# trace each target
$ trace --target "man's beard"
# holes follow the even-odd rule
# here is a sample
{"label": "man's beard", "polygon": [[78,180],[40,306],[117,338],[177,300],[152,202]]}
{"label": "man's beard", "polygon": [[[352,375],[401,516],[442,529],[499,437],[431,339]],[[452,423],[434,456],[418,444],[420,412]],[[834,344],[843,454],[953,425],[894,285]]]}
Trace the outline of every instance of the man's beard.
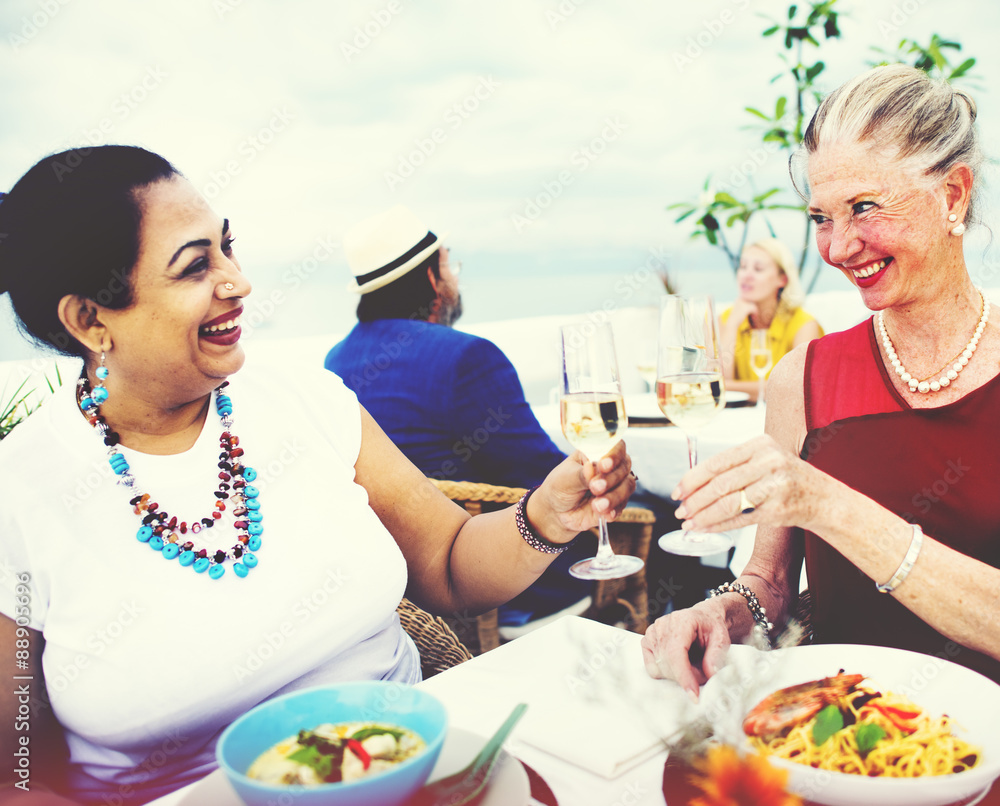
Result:
{"label": "man's beard", "polygon": [[438,323],[447,327],[453,326],[458,320],[463,313],[461,294],[458,294],[454,302],[441,300],[437,314],[437,319]]}

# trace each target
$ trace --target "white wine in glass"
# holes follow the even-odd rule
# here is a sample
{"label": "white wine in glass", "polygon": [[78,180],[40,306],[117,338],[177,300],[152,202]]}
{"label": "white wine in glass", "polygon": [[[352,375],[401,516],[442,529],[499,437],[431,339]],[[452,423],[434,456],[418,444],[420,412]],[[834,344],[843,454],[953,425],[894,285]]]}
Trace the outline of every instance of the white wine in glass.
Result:
{"label": "white wine in glass", "polygon": [[[725,392],[717,326],[711,297],[704,295],[686,297],[670,294],[662,299],[658,347],[658,375],[656,384],[657,402],[666,417],[683,431],[687,440],[690,468],[697,463],[697,437],[701,429],[725,407]],[[658,541],[661,548],[670,553],[692,556],[706,556],[723,552],[734,546],[730,535],[679,530],[662,536]]]}
{"label": "white wine in glass", "polygon": [[758,392],[756,405],[761,406],[764,401],[764,381],[773,366],[773,356],[768,343],[768,329],[754,328],[751,332],[750,355],[750,363],[751,369],[758,379]]}
{"label": "white wine in glass", "polygon": [[[583,452],[592,463],[600,460],[622,439],[628,426],[614,346],[613,335],[610,324],[587,323],[561,327],[562,357],[562,385],[560,403],[561,426],[565,437],[573,447]],[[611,548],[605,519],[602,515],[599,519],[599,542],[596,556],[576,563],[570,569],[571,575],[583,579],[609,579],[628,576],[640,570],[643,565],[642,559],[628,555],[615,555]]]}

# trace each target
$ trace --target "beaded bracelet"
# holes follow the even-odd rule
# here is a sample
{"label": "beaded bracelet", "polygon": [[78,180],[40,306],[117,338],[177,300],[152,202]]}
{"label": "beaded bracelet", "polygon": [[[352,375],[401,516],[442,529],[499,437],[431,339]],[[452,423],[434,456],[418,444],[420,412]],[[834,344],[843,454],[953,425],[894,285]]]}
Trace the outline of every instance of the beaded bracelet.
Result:
{"label": "beaded bracelet", "polygon": [[528,499],[538,486],[528,490],[521,498],[516,506],[515,519],[518,530],[521,536],[530,547],[542,552],[552,554],[559,554],[567,550],[573,541],[562,544],[552,543],[534,531],[527,520],[526,507]]}
{"label": "beaded bracelet", "polygon": [[755,624],[754,629],[759,631],[764,639],[770,643],[770,638],[769,634],[774,625],[767,620],[765,608],[760,603],[755,593],[746,586],[734,581],[721,585],[717,588],[710,591],[709,598],[730,592],[737,593],[745,598]]}

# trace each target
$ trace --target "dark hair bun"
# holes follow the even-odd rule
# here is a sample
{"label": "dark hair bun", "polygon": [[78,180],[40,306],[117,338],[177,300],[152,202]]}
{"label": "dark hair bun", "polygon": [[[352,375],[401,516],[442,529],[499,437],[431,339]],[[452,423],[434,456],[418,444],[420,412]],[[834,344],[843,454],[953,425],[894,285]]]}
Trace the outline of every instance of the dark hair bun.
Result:
{"label": "dark hair bun", "polygon": [[14,186],[0,204],[0,290],[8,293],[24,334],[65,354],[85,355],[84,348],[67,333],[58,316],[58,303],[67,294],[78,294],[112,308],[126,308],[132,301],[128,278],[138,254],[141,215],[135,190],[178,174],[171,164],[160,156],[139,147],[114,145],[69,150],[41,159]]}

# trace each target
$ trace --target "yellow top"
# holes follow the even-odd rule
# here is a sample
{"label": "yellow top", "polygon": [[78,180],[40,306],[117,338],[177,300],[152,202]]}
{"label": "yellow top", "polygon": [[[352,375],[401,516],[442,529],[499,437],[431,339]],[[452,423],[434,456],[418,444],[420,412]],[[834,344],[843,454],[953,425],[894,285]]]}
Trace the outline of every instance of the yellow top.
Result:
{"label": "yellow top", "polygon": [[[768,342],[773,359],[772,368],[787,353],[793,349],[795,338],[800,328],[816,319],[799,306],[790,313],[780,307],[768,329]],[[751,330],[749,317],[741,323],[737,333],[735,351],[734,380],[756,381],[758,377],[752,372],[750,360]],[[721,321],[725,324],[733,308],[729,307],[720,314]],[[823,328],[819,326],[820,336],[824,335]]]}

